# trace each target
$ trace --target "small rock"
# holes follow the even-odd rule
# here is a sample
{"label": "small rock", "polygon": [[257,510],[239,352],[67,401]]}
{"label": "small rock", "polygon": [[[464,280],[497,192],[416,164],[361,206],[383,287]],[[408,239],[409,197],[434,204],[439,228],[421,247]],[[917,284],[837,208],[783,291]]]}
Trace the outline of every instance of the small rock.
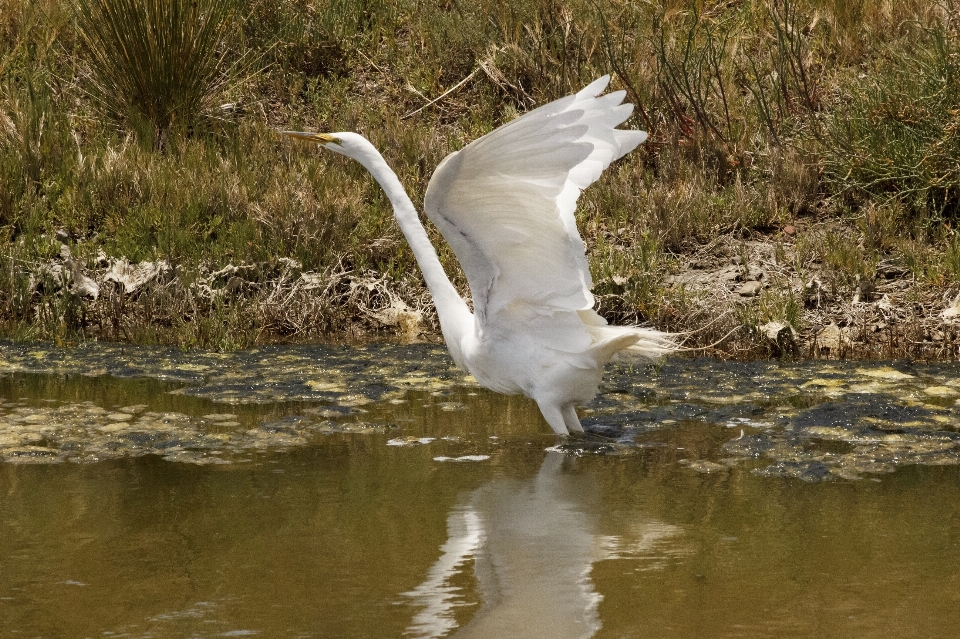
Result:
{"label": "small rock", "polygon": [[780,346],[793,342],[795,336],[795,332],[792,326],[788,323],[772,321],[758,327],[759,329],[771,342]]}
{"label": "small rock", "polygon": [[754,297],[759,293],[763,286],[761,282],[755,280],[746,282],[737,289],[736,293],[744,297]]}
{"label": "small rock", "polygon": [[789,224],[784,227],[783,226],[783,231],[786,235],[791,236],[795,235],[796,231],[795,227]]}
{"label": "small rock", "polygon": [[834,352],[838,351],[844,339],[843,331],[833,322],[820,332],[816,339],[816,346],[821,349],[825,349]]}
{"label": "small rock", "polygon": [[736,266],[727,266],[716,273],[715,275],[720,281],[727,282],[732,282],[737,280],[740,276],[740,269]]}

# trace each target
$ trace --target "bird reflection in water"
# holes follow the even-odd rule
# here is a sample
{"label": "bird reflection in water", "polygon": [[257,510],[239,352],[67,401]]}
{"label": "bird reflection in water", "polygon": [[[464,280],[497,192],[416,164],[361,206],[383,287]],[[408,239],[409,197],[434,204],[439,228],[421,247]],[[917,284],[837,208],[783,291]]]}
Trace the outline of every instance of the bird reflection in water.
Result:
{"label": "bird reflection in water", "polygon": [[[600,496],[599,487],[583,474],[571,472],[566,466],[577,461],[555,451],[548,452],[537,475],[529,480],[498,478],[471,493],[448,516],[448,540],[441,548],[441,555],[418,587],[404,595],[419,609],[404,635],[418,639],[431,639],[450,636],[461,638],[584,638],[593,636],[602,626],[598,611],[602,597],[591,578],[594,562],[650,549],[665,537],[677,536],[679,529],[659,522],[646,522],[639,532],[639,540],[626,549],[620,539],[599,534],[594,515]],[[458,628],[457,609],[477,603],[458,584],[464,583],[463,573],[471,568],[481,602],[478,610],[466,624]]]}

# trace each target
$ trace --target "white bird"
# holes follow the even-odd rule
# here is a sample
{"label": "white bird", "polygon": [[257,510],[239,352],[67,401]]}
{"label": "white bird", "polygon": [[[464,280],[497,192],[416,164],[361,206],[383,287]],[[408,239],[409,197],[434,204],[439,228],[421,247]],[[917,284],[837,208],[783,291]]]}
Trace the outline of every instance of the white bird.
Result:
{"label": "white bird", "polygon": [[289,136],[315,143],[360,162],[373,176],[388,196],[400,227],[412,249],[434,301],[445,341],[454,361],[488,389],[507,394],[523,394],[535,400],[548,424],[560,435],[584,432],[574,407],[596,397],[603,367],[619,352],[650,360],[678,349],[669,333],[636,326],[611,326],[593,310],[592,280],[583,242],[576,227],[575,210],[580,192],[595,181],[608,165],[646,140],[645,131],[615,129],[630,116],[634,105],[623,102],[625,91],[600,96],[610,80],[605,75],[579,92],[530,111],[444,158],[432,177],[424,197],[424,210],[453,250],[467,278],[472,298],[472,312],[446,275],[416,211],[395,173],[369,141],[355,133],[312,133],[284,131]]}

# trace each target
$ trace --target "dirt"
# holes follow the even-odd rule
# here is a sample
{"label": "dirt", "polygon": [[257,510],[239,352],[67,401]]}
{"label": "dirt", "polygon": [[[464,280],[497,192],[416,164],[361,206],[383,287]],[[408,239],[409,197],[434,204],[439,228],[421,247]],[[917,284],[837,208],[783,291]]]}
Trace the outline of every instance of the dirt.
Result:
{"label": "dirt", "polygon": [[910,270],[891,259],[880,259],[872,279],[855,280],[846,286],[837,283],[839,273],[817,258],[797,269],[797,237],[806,231],[792,225],[779,232],[746,240],[723,236],[695,251],[674,256],[676,267],[662,279],[669,296],[687,295],[697,300],[695,305],[712,310],[713,316],[730,315],[731,319],[709,333],[715,337],[720,329],[732,330],[739,324],[751,336],[735,335],[728,345],[719,344],[716,353],[747,357],[768,355],[798,358],[826,358],[885,359],[907,357],[929,360],[956,360],[960,354],[960,290],[956,285],[918,280]]}
{"label": "dirt", "polygon": [[[662,311],[652,322],[659,328],[683,333],[684,344],[703,353],[726,358],[749,359],[769,357],[883,359],[903,358],[950,361],[960,358],[960,291],[956,285],[923,280],[891,257],[877,260],[872,277],[858,278],[816,256],[803,257],[803,242],[843,230],[798,222],[745,240],[730,233],[686,252],[671,255],[660,278]],[[32,267],[25,277],[39,308],[47,295],[71,296],[87,320],[79,339],[143,342],[180,343],[186,325],[199,324],[206,314],[219,313],[229,322],[242,322],[244,338],[223,342],[196,340],[194,346],[227,350],[265,343],[334,340],[397,339],[403,342],[441,340],[436,315],[423,282],[414,275],[399,283],[377,272],[307,272],[295,261],[283,257],[270,264],[208,265],[192,277],[165,262],[132,263],[103,255],[84,266],[64,244],[58,257]],[[630,309],[625,297],[601,296],[601,308]],[[242,332],[228,325],[222,330],[235,337]],[[235,317],[223,312],[231,307],[238,309]]]}

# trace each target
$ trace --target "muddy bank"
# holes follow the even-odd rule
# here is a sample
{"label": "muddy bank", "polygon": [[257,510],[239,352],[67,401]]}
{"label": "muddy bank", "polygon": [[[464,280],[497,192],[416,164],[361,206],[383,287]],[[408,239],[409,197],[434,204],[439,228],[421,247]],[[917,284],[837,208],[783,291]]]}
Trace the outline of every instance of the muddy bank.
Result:
{"label": "muddy bank", "polygon": [[[686,333],[685,344],[722,358],[859,359],[912,358],[953,362],[960,353],[960,288],[949,282],[920,277],[901,259],[879,258],[837,266],[838,256],[809,246],[845,232],[842,228],[802,220],[766,234],[753,233],[747,239],[730,234],[659,260],[653,271],[596,278],[598,309],[613,323],[649,323],[661,329]],[[230,350],[271,343],[374,340],[441,342],[433,304],[418,272],[390,275],[372,270],[357,272],[342,265],[322,272],[306,269],[295,259],[280,258],[264,262],[193,266],[162,261],[135,262],[103,254],[78,258],[62,243],[57,254],[47,261],[15,264],[15,290],[8,294],[2,333],[8,338],[73,343],[93,340]],[[638,303],[636,291],[639,275],[650,288]]]}
{"label": "muddy bank", "polygon": [[[789,225],[775,233],[742,240],[725,236],[692,252],[675,256],[675,266],[662,278],[666,296],[679,298],[696,309],[697,323],[683,322],[685,330],[695,330],[713,315],[722,319],[706,331],[712,337],[740,328],[737,333],[709,350],[715,354],[743,358],[784,356],[796,359],[889,359],[902,357],[946,361],[956,360],[960,351],[960,287],[946,282],[921,279],[899,259],[880,259],[843,271],[823,259],[803,257],[804,241],[810,236],[839,231],[810,224]],[[692,339],[699,346],[710,340]]]}

